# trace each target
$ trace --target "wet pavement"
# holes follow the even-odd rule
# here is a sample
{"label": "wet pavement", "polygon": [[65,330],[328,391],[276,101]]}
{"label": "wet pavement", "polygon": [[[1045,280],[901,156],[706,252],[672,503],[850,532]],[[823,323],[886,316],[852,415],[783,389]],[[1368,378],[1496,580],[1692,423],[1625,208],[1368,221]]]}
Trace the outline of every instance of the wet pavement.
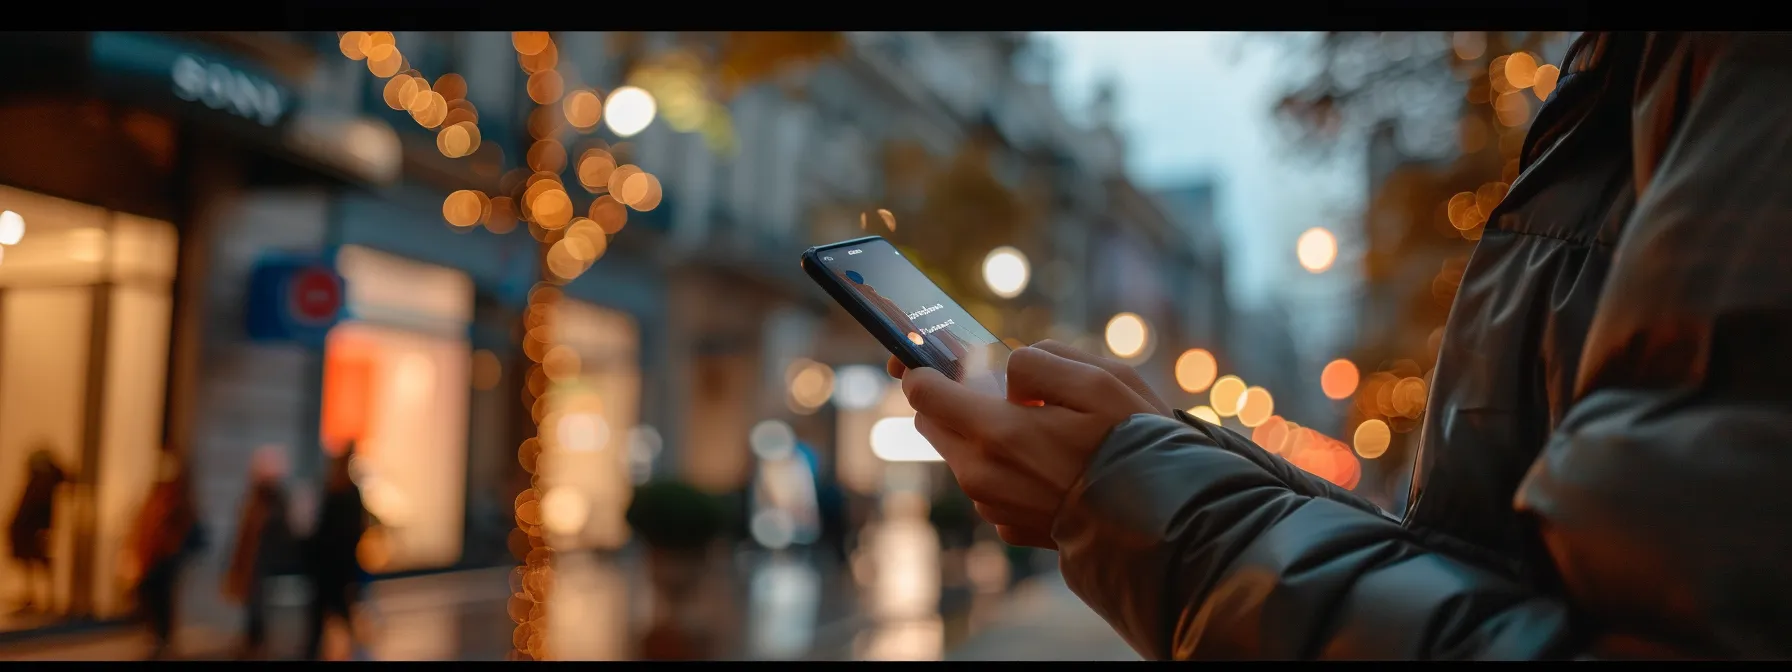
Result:
{"label": "wet pavement", "polygon": [[1075,596],[1055,572],[1035,577],[1020,585],[1006,597],[987,627],[948,653],[946,660],[965,661],[1135,661],[1142,660],[1106,623]]}
{"label": "wet pavement", "polygon": [[[705,593],[698,621],[714,624],[716,637],[695,657],[738,660],[1137,660],[1136,656],[1050,572],[1008,588],[998,546],[941,554],[933,530],[920,520],[884,522],[866,532],[866,544],[848,567],[800,553],[743,552],[711,565],[716,582]],[[326,658],[369,660],[502,660],[511,655],[514,625],[507,614],[512,567],[382,580],[371,585],[351,637],[346,629],[333,629],[325,645]],[[614,660],[639,658],[644,625],[653,621],[647,576],[636,557],[569,554],[558,560],[550,605],[553,659]],[[140,628],[127,628],[34,638],[0,647],[0,660],[129,660],[143,657],[150,639]],[[177,634],[173,655],[183,659],[226,659],[235,655],[238,613],[214,604],[186,606],[188,621]],[[270,620],[270,654],[276,658],[297,658],[303,637],[303,584],[289,581],[277,594]]]}

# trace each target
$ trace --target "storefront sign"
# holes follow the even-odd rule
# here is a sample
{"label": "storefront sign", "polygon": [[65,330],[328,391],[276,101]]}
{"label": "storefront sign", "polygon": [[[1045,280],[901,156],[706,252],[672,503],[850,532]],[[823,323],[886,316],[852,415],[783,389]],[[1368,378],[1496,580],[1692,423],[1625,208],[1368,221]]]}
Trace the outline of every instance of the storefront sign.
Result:
{"label": "storefront sign", "polygon": [[276,127],[287,119],[295,106],[296,96],[276,75],[252,63],[197,43],[190,43],[147,33],[127,32],[100,32],[93,35],[91,46],[94,69],[103,93],[110,95],[122,94],[147,99],[160,99],[175,105],[196,106],[224,113],[266,127]]}
{"label": "storefront sign", "polygon": [[245,297],[246,330],[251,339],[272,342],[293,342],[320,347],[328,332],[339,320],[344,307],[345,285],[342,277],[327,260],[315,256],[273,255],[260,260],[251,273],[249,287]]}
{"label": "storefront sign", "polygon": [[284,116],[288,106],[288,99],[280,89],[271,82],[220,62],[208,60],[201,56],[189,53],[182,53],[174,58],[170,71],[174,94],[181,99],[201,103],[213,109],[225,111],[256,122],[264,126],[274,126]]}
{"label": "storefront sign", "polygon": [[343,305],[343,281],[335,272],[323,267],[305,267],[294,272],[289,279],[286,287],[287,311],[293,321],[307,326],[326,325],[334,321]]}

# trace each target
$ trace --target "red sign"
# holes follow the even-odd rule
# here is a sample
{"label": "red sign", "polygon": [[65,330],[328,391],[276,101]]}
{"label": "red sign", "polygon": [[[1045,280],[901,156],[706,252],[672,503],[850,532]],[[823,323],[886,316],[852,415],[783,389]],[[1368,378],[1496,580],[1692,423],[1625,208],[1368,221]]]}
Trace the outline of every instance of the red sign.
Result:
{"label": "red sign", "polygon": [[312,267],[299,270],[289,279],[288,300],[289,314],[296,321],[303,324],[322,324],[331,322],[336,316],[342,304],[342,284],[337,276],[328,269]]}

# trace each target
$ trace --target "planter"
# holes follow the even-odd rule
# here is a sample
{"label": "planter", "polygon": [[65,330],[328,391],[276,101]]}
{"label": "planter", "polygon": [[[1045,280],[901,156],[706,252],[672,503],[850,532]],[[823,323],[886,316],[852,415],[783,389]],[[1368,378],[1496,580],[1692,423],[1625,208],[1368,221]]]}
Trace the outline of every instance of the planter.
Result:
{"label": "planter", "polygon": [[653,621],[641,644],[644,659],[681,660],[706,659],[709,655],[711,635],[702,615],[703,588],[716,543],[723,533],[726,509],[715,497],[677,481],[657,481],[638,487],[625,517],[644,549],[648,582],[654,600]]}

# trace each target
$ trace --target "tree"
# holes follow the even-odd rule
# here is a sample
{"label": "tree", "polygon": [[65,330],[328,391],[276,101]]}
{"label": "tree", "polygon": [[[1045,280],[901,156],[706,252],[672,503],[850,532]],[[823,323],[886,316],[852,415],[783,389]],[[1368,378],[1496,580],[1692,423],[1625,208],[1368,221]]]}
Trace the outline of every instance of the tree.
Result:
{"label": "tree", "polygon": [[1331,158],[1341,149],[1362,150],[1371,191],[1364,216],[1366,315],[1362,336],[1351,356],[1364,373],[1340,435],[1352,437],[1358,425],[1369,420],[1385,421],[1397,436],[1376,469],[1366,470],[1364,482],[1378,477],[1388,493],[1416,438],[1441,329],[1467,259],[1492,209],[1518,175],[1518,155],[1534,112],[1556,87],[1557,65],[1569,42],[1563,33],[1523,32],[1389,33],[1332,32],[1281,37],[1300,71],[1273,109],[1297,155],[1315,159]]}

